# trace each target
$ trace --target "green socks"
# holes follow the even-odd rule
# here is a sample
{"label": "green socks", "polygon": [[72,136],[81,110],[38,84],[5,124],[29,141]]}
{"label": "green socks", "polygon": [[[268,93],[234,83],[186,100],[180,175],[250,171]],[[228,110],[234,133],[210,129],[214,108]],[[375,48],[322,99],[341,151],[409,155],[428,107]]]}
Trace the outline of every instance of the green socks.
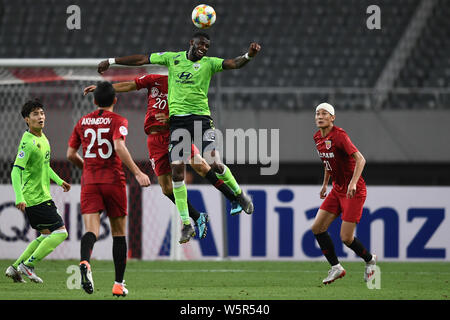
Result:
{"label": "green socks", "polygon": [[18,265],[23,262],[28,260],[28,259],[40,244],[48,235],[40,235],[39,237],[35,239],[29,244],[25,250],[21,255],[13,264],[14,268],[16,268],[17,270]]}
{"label": "green socks", "polygon": [[[187,190],[184,181],[179,181],[177,182],[173,181],[173,192],[177,209],[184,224],[190,224],[188,204],[187,201]],[[239,195],[242,191],[228,167],[224,165],[225,169],[223,173],[221,174],[216,173],[216,175],[219,179],[223,180],[226,185],[232,190],[235,195]]]}
{"label": "green socks", "polygon": [[189,213],[188,205],[187,200],[187,190],[184,181],[179,181],[177,182],[173,181],[173,192],[175,199],[175,203],[178,211],[182,220],[183,224],[190,224]]}
{"label": "green socks", "polygon": [[224,166],[225,168],[223,173],[221,174],[216,173],[216,175],[219,179],[223,180],[226,185],[233,191],[235,195],[239,195],[242,191],[239,185],[229,169],[225,164]]}
{"label": "green socks", "polygon": [[[34,267],[36,263],[42,260],[48,255],[59,245],[67,238],[68,234],[64,228],[60,230],[56,230],[51,233],[43,238],[33,252],[29,255],[27,260],[23,259],[25,265],[27,266]],[[42,237],[42,235],[30,244],[22,255],[23,256],[30,249],[31,244]]]}

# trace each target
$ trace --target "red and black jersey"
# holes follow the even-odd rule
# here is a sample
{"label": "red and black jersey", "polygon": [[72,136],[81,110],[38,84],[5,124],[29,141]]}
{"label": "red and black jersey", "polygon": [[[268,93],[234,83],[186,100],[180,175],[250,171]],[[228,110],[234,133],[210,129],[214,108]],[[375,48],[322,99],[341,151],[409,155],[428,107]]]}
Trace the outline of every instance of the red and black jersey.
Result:
{"label": "red and black jersey", "polygon": [[168,125],[158,121],[155,118],[155,114],[160,113],[164,113],[169,115],[169,108],[167,99],[168,95],[168,76],[164,75],[154,74],[148,74],[135,79],[137,90],[144,88],[148,89],[147,90],[147,108],[144,125],[144,129],[147,135],[150,133],[150,128],[153,126],[167,126],[167,130],[170,129]]}
{"label": "red and black jersey", "polygon": [[[351,155],[356,152],[358,152],[358,150],[351,141],[348,135],[343,129],[336,126],[333,126],[332,130],[324,137],[322,137],[320,130],[314,134],[314,139],[319,156],[323,162],[326,169],[330,174],[333,182],[333,189],[340,193],[346,194],[348,185],[352,178],[356,162],[354,158]],[[360,177],[357,184],[356,194],[365,195],[366,191],[365,183],[362,177]]]}

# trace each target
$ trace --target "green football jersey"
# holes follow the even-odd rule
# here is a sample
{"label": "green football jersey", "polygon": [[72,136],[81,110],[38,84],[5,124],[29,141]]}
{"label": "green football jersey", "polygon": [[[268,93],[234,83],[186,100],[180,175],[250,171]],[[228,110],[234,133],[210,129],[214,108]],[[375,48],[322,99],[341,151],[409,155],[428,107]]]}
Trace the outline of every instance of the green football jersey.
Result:
{"label": "green football jersey", "polygon": [[20,143],[14,165],[22,169],[22,191],[24,199],[28,206],[33,206],[52,199],[50,192],[50,146],[46,137],[43,132],[41,137],[36,136],[27,131],[23,135]]}
{"label": "green football jersey", "polygon": [[168,67],[168,93],[169,115],[185,115],[189,114],[200,115],[210,115],[210,111],[208,103],[208,92],[211,78],[215,73],[223,70],[222,65],[223,59],[214,57],[209,57],[205,56],[201,59],[194,62],[188,59],[186,50],[179,52],[168,52],[152,53],[150,56],[150,63],[163,65]]}

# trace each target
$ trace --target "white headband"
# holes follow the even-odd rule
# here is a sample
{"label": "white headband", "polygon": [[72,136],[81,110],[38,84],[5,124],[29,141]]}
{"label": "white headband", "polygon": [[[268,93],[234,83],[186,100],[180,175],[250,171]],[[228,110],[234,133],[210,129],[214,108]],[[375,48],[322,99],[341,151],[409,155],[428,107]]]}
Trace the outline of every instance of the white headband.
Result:
{"label": "white headband", "polygon": [[335,115],[335,111],[333,106],[327,103],[323,103],[319,104],[316,108],[316,112],[321,109],[325,110],[330,113],[330,114],[334,116]]}

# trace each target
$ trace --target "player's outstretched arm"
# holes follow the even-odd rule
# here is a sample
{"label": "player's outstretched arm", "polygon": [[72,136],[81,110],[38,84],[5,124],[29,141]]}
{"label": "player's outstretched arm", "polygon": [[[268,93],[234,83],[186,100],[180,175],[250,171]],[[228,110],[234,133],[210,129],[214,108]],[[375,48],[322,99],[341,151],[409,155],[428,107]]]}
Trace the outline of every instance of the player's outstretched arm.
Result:
{"label": "player's outstretched arm", "polygon": [[121,138],[114,140],[114,147],[117,154],[121,160],[127,167],[135,177],[141,187],[148,187],[150,184],[150,180],[148,176],[142,172],[133,160],[125,144],[125,141]]}
{"label": "player's outstretched arm", "polygon": [[[126,92],[138,90],[137,89],[135,81],[125,81],[127,82],[122,82],[114,83],[113,86],[116,92]],[[83,93],[84,96],[91,92],[93,92],[96,88],[98,86],[94,85],[90,85],[90,86],[84,88]]]}
{"label": "player's outstretched arm", "polygon": [[252,44],[251,42],[249,49],[247,53],[241,56],[239,56],[233,59],[225,59],[223,62],[223,68],[224,70],[237,69],[241,68],[245,65],[261,50],[261,46],[257,43],[253,42]]}
{"label": "player's outstretched arm", "polygon": [[137,55],[132,55],[123,57],[111,58],[107,60],[101,61],[98,65],[98,73],[102,74],[104,72],[111,66],[109,65],[115,64],[133,66],[138,66],[150,63],[149,59],[149,55],[145,55],[139,54]]}
{"label": "player's outstretched arm", "polygon": [[116,92],[128,92],[137,90],[136,82],[134,81],[128,81],[126,82],[122,82],[114,83],[113,86]]}

